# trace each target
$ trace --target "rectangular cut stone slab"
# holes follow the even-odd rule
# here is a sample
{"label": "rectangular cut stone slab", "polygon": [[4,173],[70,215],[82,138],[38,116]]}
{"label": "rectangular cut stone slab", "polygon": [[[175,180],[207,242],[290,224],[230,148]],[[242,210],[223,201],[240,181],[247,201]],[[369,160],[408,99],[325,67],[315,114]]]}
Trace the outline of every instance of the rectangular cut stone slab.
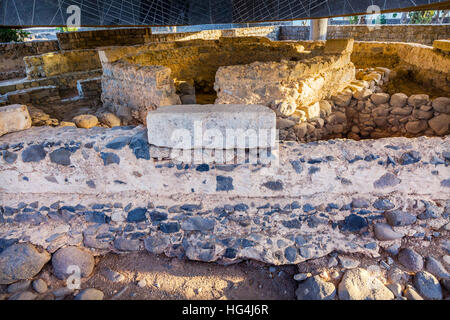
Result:
{"label": "rectangular cut stone slab", "polygon": [[260,105],[220,104],[212,105],[182,105],[164,106],[148,113],[147,117],[148,139],[149,143],[156,146],[180,149],[223,149],[246,148],[270,148],[275,146],[276,130],[276,115],[270,108]]}
{"label": "rectangular cut stone slab", "polygon": [[440,50],[447,52],[450,52],[450,40],[435,40],[433,44],[433,47]]}
{"label": "rectangular cut stone slab", "polygon": [[1,136],[7,133],[14,132],[30,128],[31,126],[31,118],[29,114],[26,106],[24,105],[14,104],[16,105],[11,105],[0,107],[0,136]]}

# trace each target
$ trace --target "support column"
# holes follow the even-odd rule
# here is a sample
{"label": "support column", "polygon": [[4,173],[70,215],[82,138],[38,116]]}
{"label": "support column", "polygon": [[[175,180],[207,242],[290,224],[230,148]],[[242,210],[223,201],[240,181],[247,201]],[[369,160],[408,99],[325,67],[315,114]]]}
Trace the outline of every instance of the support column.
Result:
{"label": "support column", "polygon": [[323,18],[325,19],[312,19],[310,25],[310,35],[309,39],[312,40],[326,40],[327,36],[328,18]]}

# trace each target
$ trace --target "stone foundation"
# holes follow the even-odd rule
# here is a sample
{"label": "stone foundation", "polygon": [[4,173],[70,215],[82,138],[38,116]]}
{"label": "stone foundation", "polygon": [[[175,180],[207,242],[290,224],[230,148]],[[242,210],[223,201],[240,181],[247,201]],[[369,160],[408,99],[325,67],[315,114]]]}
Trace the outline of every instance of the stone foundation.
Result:
{"label": "stone foundation", "polygon": [[47,53],[42,55],[25,57],[24,60],[26,67],[28,79],[44,78],[75,72],[96,70],[101,68],[100,61],[96,50],[75,50],[69,51]]}
{"label": "stone foundation", "polygon": [[172,105],[181,103],[179,97],[175,93],[175,87],[171,75],[171,69],[161,66],[145,66],[143,67],[124,62],[119,61],[112,64],[104,64],[102,80],[102,98],[103,106],[119,116],[127,123],[137,121],[140,123],[145,123],[148,110],[153,110],[160,106]]}
{"label": "stone foundation", "polygon": [[24,57],[43,54],[49,52],[54,52],[59,50],[59,46],[57,41],[35,41],[31,42],[9,43],[0,43],[0,58],[1,62],[0,67],[0,81],[10,79],[25,77],[25,70]]}
{"label": "stone foundation", "polygon": [[357,140],[371,138],[378,139],[378,138],[398,136],[415,137],[423,135],[430,136],[441,136],[449,133],[449,117],[450,99],[446,97],[440,97],[432,99],[426,94],[419,94],[409,96],[403,93],[390,94],[383,92],[383,87],[389,87],[392,76],[392,71],[385,68],[358,69],[356,76],[357,80],[352,82],[340,93],[327,100],[323,100],[318,104],[320,115],[307,119],[302,119],[295,115],[285,116],[278,108],[274,108],[278,115],[277,126],[280,131],[280,139],[307,142],[328,139],[345,137]]}
{"label": "stone foundation", "polygon": [[224,37],[217,40],[195,40],[160,43],[154,43],[144,46],[110,48],[100,51],[101,63],[110,63],[122,59],[130,63],[142,66],[158,65],[168,67],[175,82],[188,82],[195,86],[198,92],[213,93],[215,75],[219,67],[231,65],[240,65],[258,61],[280,61],[284,59],[303,59],[310,54],[303,52],[303,47],[296,44],[278,42],[259,37],[238,38]]}
{"label": "stone foundation", "polygon": [[[27,241],[53,252],[64,245],[81,245],[103,252],[143,250],[196,260],[230,262],[242,259],[253,259],[275,264],[291,264],[323,256],[334,250],[346,253],[361,253],[376,257],[380,249],[405,241],[410,237],[424,237],[448,223],[449,205],[449,138],[395,138],[360,141],[335,140],[306,144],[287,143],[280,146],[279,165],[268,166],[238,163],[228,165],[176,163],[169,159],[159,160],[158,148],[147,145],[145,128],[119,127],[115,129],[36,128],[0,137],[2,153],[0,177],[4,183],[1,192],[0,238],[6,241]],[[388,238],[374,234],[374,227],[386,221],[386,213],[394,208],[412,213],[417,221],[407,226],[392,226]]]}
{"label": "stone foundation", "polygon": [[300,61],[288,61],[264,63],[259,61],[249,65],[221,67],[216,75],[215,89],[218,95],[216,103],[251,104],[261,104],[269,106],[277,105],[283,102],[288,105],[279,111],[288,116],[294,114],[297,109],[303,112],[307,118],[313,118],[319,116],[320,108],[311,106],[323,99],[329,98],[344,89],[355,76],[354,66],[350,61],[350,54],[352,50],[352,41],[345,40],[340,42],[332,41],[327,42],[324,49],[324,55],[304,59]]}
{"label": "stone foundation", "polygon": [[[428,45],[432,45],[434,40],[447,38],[450,31],[450,24],[438,25],[434,24],[432,25],[374,25],[370,28],[366,25],[328,25],[327,35],[327,39],[333,39],[352,38],[358,41],[378,41],[401,42],[406,42],[419,43]],[[281,26],[279,40],[305,40],[309,39],[309,26]]]}

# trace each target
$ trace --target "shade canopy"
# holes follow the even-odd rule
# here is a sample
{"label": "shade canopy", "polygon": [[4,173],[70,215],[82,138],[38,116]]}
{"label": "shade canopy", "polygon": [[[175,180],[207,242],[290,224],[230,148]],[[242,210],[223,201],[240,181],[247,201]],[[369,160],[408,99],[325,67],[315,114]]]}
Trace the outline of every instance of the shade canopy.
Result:
{"label": "shade canopy", "polygon": [[363,14],[370,12],[384,12],[431,9],[450,9],[450,1],[438,0],[0,0],[0,25],[13,26],[66,26],[68,20],[74,11],[67,10],[70,5],[77,5],[80,9],[81,26],[164,26],[210,24],[241,23],[290,20],[343,16]]}

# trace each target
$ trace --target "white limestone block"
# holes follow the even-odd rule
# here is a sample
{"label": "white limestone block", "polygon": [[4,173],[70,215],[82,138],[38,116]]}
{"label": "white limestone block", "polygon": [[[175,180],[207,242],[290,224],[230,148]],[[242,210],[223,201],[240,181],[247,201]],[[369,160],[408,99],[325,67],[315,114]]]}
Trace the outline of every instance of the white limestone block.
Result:
{"label": "white limestone block", "polygon": [[276,115],[270,108],[260,105],[218,104],[211,105],[183,105],[163,106],[154,111],[149,112],[147,116],[148,140],[150,144],[161,147],[168,147],[178,149],[213,149],[270,148],[275,146],[276,130]]}
{"label": "white limestone block", "polygon": [[15,105],[11,105],[0,107],[0,136],[1,136],[7,133],[14,132],[30,128],[32,123],[31,118],[25,105],[13,104]]}

